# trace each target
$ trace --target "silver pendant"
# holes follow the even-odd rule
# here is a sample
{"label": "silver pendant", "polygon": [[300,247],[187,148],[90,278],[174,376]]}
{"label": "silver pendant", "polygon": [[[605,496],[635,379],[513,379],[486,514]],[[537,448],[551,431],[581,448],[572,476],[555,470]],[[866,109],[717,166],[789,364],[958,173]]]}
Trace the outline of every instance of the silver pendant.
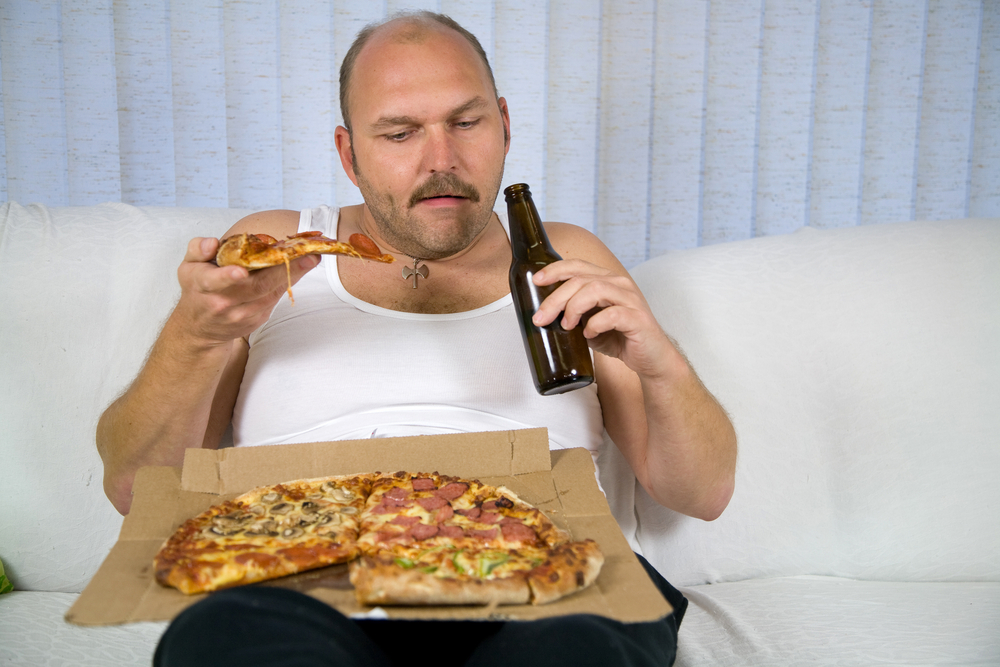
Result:
{"label": "silver pendant", "polygon": [[418,278],[421,277],[425,279],[429,276],[429,268],[425,265],[421,265],[422,260],[421,259],[410,257],[413,261],[413,267],[405,266],[402,267],[402,275],[403,279],[408,279],[412,277],[413,281],[412,288],[416,289],[418,285]]}

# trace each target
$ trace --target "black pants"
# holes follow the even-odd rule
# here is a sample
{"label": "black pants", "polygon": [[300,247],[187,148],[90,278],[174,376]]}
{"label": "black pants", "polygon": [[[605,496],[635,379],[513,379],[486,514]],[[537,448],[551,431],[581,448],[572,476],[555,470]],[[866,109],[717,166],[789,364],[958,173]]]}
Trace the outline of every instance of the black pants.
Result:
{"label": "black pants", "polygon": [[170,625],[157,646],[153,667],[254,666],[310,667],[315,666],[362,667],[432,663],[441,667],[468,664],[475,667],[514,665],[519,667],[565,665],[576,667],[598,665],[663,667],[674,663],[677,634],[688,601],[640,556],[649,576],[674,609],[674,614],[655,622],[626,624],[595,615],[572,615],[527,622],[351,620],[329,606],[305,594],[282,588],[244,587],[218,592],[183,611]]}

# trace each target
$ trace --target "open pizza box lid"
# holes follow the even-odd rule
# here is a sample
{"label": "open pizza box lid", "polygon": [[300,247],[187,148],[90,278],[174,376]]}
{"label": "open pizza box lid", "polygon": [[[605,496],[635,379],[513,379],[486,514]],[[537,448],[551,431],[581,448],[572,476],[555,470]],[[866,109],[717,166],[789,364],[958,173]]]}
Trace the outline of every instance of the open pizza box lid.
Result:
{"label": "open pizza box lid", "polygon": [[524,620],[578,613],[596,614],[628,622],[652,621],[671,613],[671,608],[655,588],[624,538],[596,481],[592,457],[586,449],[549,451],[547,429],[536,429],[209,450],[187,449],[183,467],[144,467],[136,475],[131,512],[125,517],[118,541],[66,616],[66,620],[77,625],[109,625],[133,622],[169,620],[207,594],[187,595],[155,583],[152,560],[163,543],[183,522],[215,504],[259,486],[299,479],[364,472],[432,472],[478,479],[487,484],[506,486],[541,510],[577,540],[591,538],[598,542],[606,560],[596,583],[587,589],[547,605],[384,607],[384,614],[356,602],[345,565],[332,566],[253,585],[289,587],[306,593],[350,615],[407,619]]}

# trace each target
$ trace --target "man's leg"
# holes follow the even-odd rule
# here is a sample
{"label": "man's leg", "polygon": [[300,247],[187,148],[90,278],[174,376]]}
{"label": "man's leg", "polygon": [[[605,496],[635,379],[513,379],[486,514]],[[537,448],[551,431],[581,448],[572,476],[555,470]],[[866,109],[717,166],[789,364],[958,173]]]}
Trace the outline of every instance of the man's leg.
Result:
{"label": "man's leg", "polygon": [[248,587],[217,592],[182,612],[171,624],[159,642],[154,659],[154,667],[227,667],[251,667],[257,665],[272,667],[304,667],[335,666],[342,667],[389,667],[390,663],[384,654],[355,623],[324,603],[301,593],[280,588]]}
{"label": "man's leg", "polygon": [[676,656],[677,635],[688,601],[642,558],[638,557],[654,583],[674,609],[674,613],[655,622],[626,624],[596,615],[578,615],[552,618],[529,622],[509,622],[480,644],[466,664],[478,667],[515,665],[519,667],[564,665],[576,667],[613,665],[617,667],[664,667],[673,664]]}

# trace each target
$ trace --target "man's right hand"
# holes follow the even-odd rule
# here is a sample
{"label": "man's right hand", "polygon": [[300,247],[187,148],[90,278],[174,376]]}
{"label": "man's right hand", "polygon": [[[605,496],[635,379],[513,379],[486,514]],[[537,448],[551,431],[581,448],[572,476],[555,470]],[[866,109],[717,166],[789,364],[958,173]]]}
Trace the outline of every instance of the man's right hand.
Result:
{"label": "man's right hand", "polygon": [[183,261],[178,270],[178,279],[183,293],[171,318],[179,318],[180,330],[187,332],[194,340],[206,345],[228,344],[235,339],[246,337],[265,322],[276,304],[285,294],[289,286],[289,273],[293,285],[320,262],[319,256],[309,255],[292,260],[288,269],[281,265],[251,272],[240,266],[217,267],[213,261],[219,246],[219,240],[212,238],[195,238],[190,241]]}

